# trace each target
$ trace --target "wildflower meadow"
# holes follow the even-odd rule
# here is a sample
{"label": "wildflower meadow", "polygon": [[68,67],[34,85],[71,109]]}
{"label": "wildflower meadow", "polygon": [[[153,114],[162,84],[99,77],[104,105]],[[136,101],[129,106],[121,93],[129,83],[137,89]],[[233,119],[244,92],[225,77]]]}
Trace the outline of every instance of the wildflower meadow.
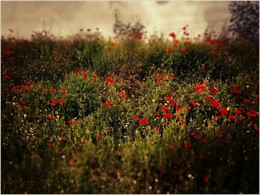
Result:
{"label": "wildflower meadow", "polygon": [[120,38],[105,38],[99,29],[80,29],[77,34],[67,37],[56,37],[45,31],[33,34],[31,40],[15,38],[10,30],[10,36],[1,38],[1,193],[111,193],[148,193],[152,194],[177,193],[259,193],[259,45],[251,42],[237,39],[235,35],[221,36],[206,30],[203,34],[195,35],[190,33],[189,25],[180,28],[180,35],[170,31],[166,37],[155,34],[148,36],[146,31],[135,34],[124,32]]}

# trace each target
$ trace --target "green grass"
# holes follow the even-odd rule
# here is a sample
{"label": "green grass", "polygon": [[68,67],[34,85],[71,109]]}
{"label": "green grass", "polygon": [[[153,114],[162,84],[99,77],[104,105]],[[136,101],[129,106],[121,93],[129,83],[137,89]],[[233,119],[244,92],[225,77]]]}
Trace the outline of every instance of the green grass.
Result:
{"label": "green grass", "polygon": [[[24,40],[2,39],[1,62],[2,69],[1,96],[1,152],[2,176],[1,188],[3,193],[259,193],[259,81],[259,69],[258,48],[254,45],[246,42],[230,40],[211,43],[205,39],[189,43],[182,40],[178,45],[173,46],[174,42],[153,36],[147,42],[137,39],[117,40],[113,42],[96,33],[86,36],[76,35],[70,38],[60,39],[49,37],[37,37],[32,40]],[[221,106],[213,107],[218,102]]]}

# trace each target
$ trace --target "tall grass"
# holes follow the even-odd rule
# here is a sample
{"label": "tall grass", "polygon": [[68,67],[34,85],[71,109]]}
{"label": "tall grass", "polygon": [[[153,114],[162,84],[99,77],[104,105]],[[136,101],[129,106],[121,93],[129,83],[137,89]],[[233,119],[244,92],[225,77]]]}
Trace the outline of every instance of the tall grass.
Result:
{"label": "tall grass", "polygon": [[1,189],[3,193],[259,193],[259,130],[258,113],[259,101],[258,48],[248,42],[240,42],[230,39],[217,39],[206,37],[194,40],[188,37],[165,39],[153,36],[144,41],[142,37],[123,40],[106,39],[99,33],[81,32],[73,37],[62,39],[47,36],[35,38],[31,40],[2,39],[1,125],[2,177]]}

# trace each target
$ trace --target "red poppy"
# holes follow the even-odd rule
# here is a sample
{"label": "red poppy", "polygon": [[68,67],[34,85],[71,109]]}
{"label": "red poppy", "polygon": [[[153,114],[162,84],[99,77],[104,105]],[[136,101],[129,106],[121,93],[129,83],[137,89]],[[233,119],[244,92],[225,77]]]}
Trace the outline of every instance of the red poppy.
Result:
{"label": "red poppy", "polygon": [[217,120],[221,118],[220,117],[219,115],[215,115],[215,119]]}
{"label": "red poppy", "polygon": [[65,139],[65,137],[63,135],[60,139],[60,141],[64,141]]}
{"label": "red poppy", "polygon": [[190,142],[186,141],[184,143],[184,148],[186,149],[190,149],[191,147],[191,146]]}
{"label": "red poppy", "polygon": [[112,42],[111,45],[112,47],[116,46],[116,43]]}
{"label": "red poppy", "polygon": [[212,55],[216,55],[218,53],[216,51],[212,51]]}
{"label": "red poppy", "polygon": [[135,121],[139,120],[139,117],[138,116],[134,116],[134,120],[137,120]]}
{"label": "red poppy", "polygon": [[32,83],[32,81],[27,81],[26,83],[27,85],[31,85]]}
{"label": "red poppy", "polygon": [[173,32],[169,34],[169,36],[175,39],[176,38],[176,34]]}
{"label": "red poppy", "polygon": [[71,118],[68,122],[69,125],[70,123],[70,125],[75,121],[72,119]]}
{"label": "red poppy", "polygon": [[167,50],[167,51],[171,52],[172,51],[172,47],[168,47]]}
{"label": "red poppy", "polygon": [[148,122],[148,120],[146,119],[141,119],[139,122],[140,125],[146,125]]}
{"label": "red poppy", "polygon": [[210,97],[207,97],[205,98],[206,102],[212,102],[214,100]]}
{"label": "red poppy", "polygon": [[243,101],[245,103],[249,103],[251,101],[248,99],[244,98]]}
{"label": "red poppy", "polygon": [[82,74],[82,70],[80,68],[77,72],[77,74],[80,74],[78,75]]}
{"label": "red poppy", "polygon": [[200,93],[204,92],[205,88],[206,88],[204,84],[200,84],[202,85],[198,85],[194,87],[194,91],[195,90]]}
{"label": "red poppy", "polygon": [[107,77],[106,80],[106,82],[111,83],[115,82],[114,81],[112,77]]}
{"label": "red poppy", "polygon": [[177,102],[173,99],[171,100],[170,101],[171,105],[173,105],[173,107],[176,103]]}
{"label": "red poppy", "polygon": [[238,87],[238,85],[236,84],[234,84],[232,85],[233,89],[237,89]]}
{"label": "red poppy", "polygon": [[96,134],[96,139],[101,139],[102,137],[99,133],[97,136]]}
{"label": "red poppy", "polygon": [[127,94],[125,93],[123,93],[121,94],[120,95],[121,98],[126,98],[127,96]]}
{"label": "red poppy", "polygon": [[222,130],[224,129],[220,130],[219,129],[219,133],[222,135],[226,133],[226,130]]}
{"label": "red poppy", "polygon": [[215,95],[218,89],[219,88],[213,87],[210,89],[210,94]]}
{"label": "red poppy", "polygon": [[233,90],[235,94],[241,94],[241,91],[237,89],[235,89]]}
{"label": "red poppy", "polygon": [[67,94],[67,89],[66,91],[65,89],[61,91],[63,94]]}
{"label": "red poppy", "polygon": [[64,104],[66,100],[63,98],[62,98],[58,101],[63,104],[63,102]]}
{"label": "red poppy", "polygon": [[88,76],[85,72],[82,76],[83,78],[87,78]]}
{"label": "red poppy", "polygon": [[170,145],[169,145],[168,144],[168,148],[173,151],[176,149],[172,146]]}
{"label": "red poppy", "polygon": [[222,107],[221,103],[217,102],[219,101],[213,100],[211,104],[212,107],[215,108],[221,108]]}
{"label": "red poppy", "polygon": [[191,107],[189,106],[187,106],[185,107],[187,111],[191,110]]}
{"label": "red poppy", "polygon": [[191,102],[193,107],[196,107],[197,105],[197,104],[194,100],[190,100],[190,102]]}
{"label": "red poppy", "polygon": [[245,113],[250,117],[257,117],[258,113],[254,110],[252,109],[249,111]]}
{"label": "red poppy", "polygon": [[258,99],[259,99],[259,94],[254,95],[255,98]]}
{"label": "red poppy", "polygon": [[203,179],[204,182],[207,183],[208,183],[210,178],[208,177],[210,176],[204,176]]}
{"label": "red poppy", "polygon": [[179,112],[183,111],[182,110],[180,106],[176,104],[176,110]]}
{"label": "red poppy", "polygon": [[171,79],[175,78],[174,74],[170,74],[169,77]]}
{"label": "red poppy", "polygon": [[233,120],[237,119],[236,118],[236,116],[234,115],[230,115],[229,118]]}
{"label": "red poppy", "polygon": [[57,101],[56,100],[52,100],[50,104],[52,106],[56,106],[57,105]]}
{"label": "red poppy", "polygon": [[228,111],[227,108],[221,108],[220,110],[222,117],[224,117],[228,115]]}
{"label": "red poppy", "polygon": [[163,113],[163,118],[167,119],[171,119],[172,118],[172,114],[170,113],[165,113],[164,115]]}
{"label": "red poppy", "polygon": [[169,107],[167,106],[162,106],[161,110],[163,111],[161,112],[165,112],[168,111]]}
{"label": "red poppy", "polygon": [[160,130],[160,127],[156,127],[155,130],[158,131]]}
{"label": "red poppy", "polygon": [[30,92],[30,88],[28,86],[22,85],[21,86],[21,91]]}
{"label": "red poppy", "polygon": [[241,111],[237,109],[235,109],[234,112],[236,115],[240,115],[241,113]]}
{"label": "red poppy", "polygon": [[50,92],[56,92],[57,91],[56,88],[52,87],[51,86]]}
{"label": "red poppy", "polygon": [[186,48],[182,48],[181,52],[182,50],[182,53],[184,53],[186,52]]}
{"label": "red poppy", "polygon": [[47,117],[50,121],[51,120],[54,118],[52,115],[48,115]]}
{"label": "red poppy", "polygon": [[166,102],[167,100],[167,102],[172,100],[171,97],[167,96],[163,99],[165,99]]}
{"label": "red poppy", "polygon": [[73,164],[76,160],[76,158],[70,158],[69,161],[70,164]]}
{"label": "red poppy", "polygon": [[112,103],[109,101],[106,102],[102,104],[104,105],[102,106],[106,107],[110,107]]}

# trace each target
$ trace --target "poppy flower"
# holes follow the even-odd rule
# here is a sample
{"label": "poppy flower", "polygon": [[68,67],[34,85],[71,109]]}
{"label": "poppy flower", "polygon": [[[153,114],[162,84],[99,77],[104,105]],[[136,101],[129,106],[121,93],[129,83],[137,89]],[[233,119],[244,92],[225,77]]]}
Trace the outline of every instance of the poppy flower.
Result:
{"label": "poppy flower", "polygon": [[63,94],[67,94],[67,89],[66,91],[65,89],[61,91]]}
{"label": "poppy flower", "polygon": [[76,158],[70,158],[69,161],[70,164],[73,164],[76,160]]}
{"label": "poppy flower", "polygon": [[112,42],[111,45],[112,47],[116,46],[116,43]]}
{"label": "poppy flower", "polygon": [[186,48],[182,48],[181,52],[182,50],[182,53],[186,53]]}
{"label": "poppy flower", "polygon": [[64,104],[66,100],[63,98],[62,98],[58,101],[63,104],[63,102]]}
{"label": "poppy flower", "polygon": [[27,85],[31,85],[32,83],[32,81],[27,81],[26,83]]}
{"label": "poppy flower", "polygon": [[120,95],[121,98],[126,98],[127,96],[127,94],[125,93],[123,93],[121,94]]}
{"label": "poppy flower", "polygon": [[156,127],[155,130],[158,131],[160,130],[160,127]]}
{"label": "poppy flower", "polygon": [[219,88],[213,87],[210,89],[210,94],[215,95],[218,89]]}
{"label": "poppy flower", "polygon": [[51,120],[54,118],[52,115],[48,115],[47,117],[50,121]]}
{"label": "poppy flower", "polygon": [[165,112],[168,111],[169,107],[167,106],[162,106],[161,110],[163,111],[161,112]]}
{"label": "poppy flower", "polygon": [[237,89],[236,89],[232,91],[236,94],[241,94],[241,91]]}
{"label": "poppy flower", "polygon": [[71,119],[68,121],[68,125],[69,123],[70,125],[75,121]]}
{"label": "poppy flower", "polygon": [[112,77],[107,77],[106,80],[106,82],[111,83],[115,82],[114,81]]}
{"label": "poppy flower", "polygon": [[170,74],[169,77],[171,79],[175,78],[174,74]]}
{"label": "poppy flower", "polygon": [[134,116],[134,120],[137,120],[135,121],[139,120],[139,117],[138,116]]}
{"label": "poppy flower", "polygon": [[77,71],[78,72],[76,73],[80,75],[82,72],[82,70],[80,69]]}
{"label": "poppy flower", "polygon": [[50,92],[56,92],[57,91],[56,88],[52,87],[51,86]]}
{"label": "poppy flower", "polygon": [[60,139],[60,141],[64,141],[65,139],[65,137],[63,135]]}
{"label": "poppy flower", "polygon": [[232,85],[233,89],[237,89],[238,87],[238,85],[236,84],[234,84]]}
{"label": "poppy flower", "polygon": [[167,119],[171,119],[172,118],[172,114],[170,113],[165,113],[164,115],[163,113],[163,118]]}
{"label": "poppy flower", "polygon": [[168,47],[167,50],[169,52],[173,51],[172,50],[172,47]]}
{"label": "poppy flower", "polygon": [[104,105],[102,106],[106,107],[110,107],[112,103],[109,101],[106,102],[102,104]]}
{"label": "poppy flower", "polygon": [[197,104],[194,100],[190,100],[190,102],[191,102],[193,107],[196,107],[197,105]]}
{"label": "poppy flower", "polygon": [[171,101],[171,97],[167,96],[164,98],[166,102]]}
{"label": "poppy flower", "polygon": [[168,144],[168,148],[173,151],[176,149],[172,146],[170,145],[169,145]]}
{"label": "poppy flower", "polygon": [[177,102],[173,99],[170,100],[171,105],[173,105],[173,107],[176,103]]}
{"label": "poppy flower", "polygon": [[219,133],[222,135],[226,133],[226,130],[222,130],[224,129],[220,130],[219,129]]}
{"label": "poppy flower", "polygon": [[234,112],[236,115],[240,115],[241,113],[241,111],[237,109],[235,109]]}
{"label": "poppy flower", "polygon": [[228,115],[228,111],[227,108],[221,108],[220,110],[222,117],[224,117]]}
{"label": "poppy flower", "polygon": [[219,101],[213,100],[211,104],[212,107],[215,108],[221,108],[222,107],[221,103],[217,102]]}
{"label": "poppy flower", "polygon": [[259,99],[259,94],[254,95],[255,98],[258,99]]}
{"label": "poppy flower", "polygon": [[57,105],[57,101],[56,100],[52,100],[50,104],[52,106],[56,106]]}
{"label": "poppy flower", "polygon": [[212,102],[214,100],[210,97],[207,97],[205,98],[206,102]]}
{"label": "poppy flower", "polygon": [[173,32],[169,34],[169,36],[175,39],[176,38],[176,34]]}
{"label": "poppy flower", "polygon": [[191,107],[189,106],[187,106],[185,107],[187,111],[191,110]]}
{"label": "poppy flower", "polygon": [[250,117],[257,117],[258,113],[254,110],[252,109],[249,111],[245,113]]}
{"label": "poppy flower", "polygon": [[251,101],[248,99],[244,98],[243,101],[245,103],[249,103]]}
{"label": "poppy flower", "polygon": [[88,76],[85,72],[82,76],[83,78],[87,78]]}
{"label": "poppy flower", "polygon": [[186,141],[184,143],[184,148],[186,149],[190,149],[191,147],[191,146],[190,142]]}
{"label": "poppy flower", "polygon": [[230,115],[229,118],[233,120],[237,119],[236,118],[236,116],[234,115]]}
{"label": "poppy flower", "polygon": [[97,136],[96,134],[96,139],[101,139],[102,137],[99,133]]}
{"label": "poppy flower", "polygon": [[146,119],[141,119],[139,122],[140,125],[146,125],[148,122],[148,120]]}
{"label": "poppy flower", "polygon": [[179,112],[181,112],[181,107],[178,105],[176,105],[176,110]]}
{"label": "poppy flower", "polygon": [[207,183],[209,182],[209,176],[204,176],[203,179],[204,182]]}
{"label": "poppy flower", "polygon": [[194,91],[195,90],[200,93],[204,92],[205,88],[206,88],[204,84],[200,84],[202,85],[198,85],[194,87]]}

